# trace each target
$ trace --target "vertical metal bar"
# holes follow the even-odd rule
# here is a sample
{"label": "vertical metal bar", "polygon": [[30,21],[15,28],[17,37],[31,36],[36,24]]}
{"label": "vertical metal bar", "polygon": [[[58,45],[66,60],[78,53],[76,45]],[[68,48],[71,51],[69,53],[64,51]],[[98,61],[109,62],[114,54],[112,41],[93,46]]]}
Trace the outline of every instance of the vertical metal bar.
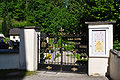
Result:
{"label": "vertical metal bar", "polygon": [[[60,58],[59,56],[56,63],[60,64],[59,59]],[[59,44],[58,43],[57,48],[59,48]],[[59,41],[59,36],[58,39]],[[59,51],[58,49],[57,51]],[[59,55],[59,52],[58,53]]]}
{"label": "vertical metal bar", "polygon": [[54,60],[54,64],[56,64],[56,54],[57,50],[56,49],[56,44],[58,43],[55,43],[55,49]]}
{"label": "vertical metal bar", "polygon": [[61,50],[60,48],[61,56],[61,71],[62,73],[63,61],[63,57],[62,46],[62,34],[61,36]]}
{"label": "vertical metal bar", "polygon": [[38,66],[37,69],[39,69],[39,57],[40,59],[39,54],[39,35],[37,33],[37,45],[38,51],[37,58],[37,62]]}
{"label": "vertical metal bar", "polygon": [[[66,52],[65,52],[64,56],[65,66],[66,64],[66,59],[67,55],[66,57]],[[67,37],[65,37],[65,45],[63,46],[66,46]]]}
{"label": "vertical metal bar", "polygon": [[[72,54],[74,55],[74,64],[75,66],[75,61],[76,57],[75,56],[77,54]],[[75,38],[74,40],[75,37],[73,35],[73,42],[75,42]]]}
{"label": "vertical metal bar", "polygon": [[[48,52],[45,53],[47,59],[47,56],[49,53],[49,49],[48,50]],[[49,38],[48,39],[48,48],[49,48]],[[48,59],[47,61],[44,62],[47,63],[48,63]],[[45,60],[46,60],[46,59],[45,58]]]}
{"label": "vertical metal bar", "polygon": [[[74,55],[74,51],[73,49],[73,54],[71,54],[71,65],[73,63],[72,60],[72,55]],[[74,44],[74,36],[73,38],[72,36],[73,40],[71,44],[74,45],[73,42]]]}
{"label": "vertical metal bar", "polygon": [[73,63],[72,60],[72,55],[74,54],[71,54],[71,65]]}
{"label": "vertical metal bar", "polygon": [[[67,59],[66,64],[69,65],[69,57],[67,57]],[[69,46],[71,41],[67,43],[67,47],[67,48],[71,48],[68,46],[68,44]],[[68,55],[70,55],[69,53]],[[70,50],[70,52],[71,52],[71,51]]]}

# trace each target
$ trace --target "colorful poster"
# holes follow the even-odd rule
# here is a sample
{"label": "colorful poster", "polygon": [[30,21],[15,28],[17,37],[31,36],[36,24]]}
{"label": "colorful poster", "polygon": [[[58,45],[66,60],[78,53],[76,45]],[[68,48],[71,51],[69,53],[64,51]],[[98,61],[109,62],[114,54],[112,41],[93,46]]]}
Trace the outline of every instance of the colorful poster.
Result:
{"label": "colorful poster", "polygon": [[96,41],[95,48],[97,53],[98,52],[103,52],[103,41]]}

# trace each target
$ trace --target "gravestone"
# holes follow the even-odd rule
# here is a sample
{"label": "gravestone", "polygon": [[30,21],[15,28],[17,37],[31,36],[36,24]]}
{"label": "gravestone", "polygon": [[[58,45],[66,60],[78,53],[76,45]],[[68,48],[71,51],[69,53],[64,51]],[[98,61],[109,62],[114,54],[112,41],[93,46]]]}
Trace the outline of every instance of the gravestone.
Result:
{"label": "gravestone", "polygon": [[84,23],[88,24],[89,34],[89,52],[88,67],[88,73],[89,75],[93,75],[97,76],[95,75],[105,76],[105,75],[107,72],[108,63],[109,53],[110,49],[113,49],[113,23],[117,23],[114,21],[112,22],[86,22]]}

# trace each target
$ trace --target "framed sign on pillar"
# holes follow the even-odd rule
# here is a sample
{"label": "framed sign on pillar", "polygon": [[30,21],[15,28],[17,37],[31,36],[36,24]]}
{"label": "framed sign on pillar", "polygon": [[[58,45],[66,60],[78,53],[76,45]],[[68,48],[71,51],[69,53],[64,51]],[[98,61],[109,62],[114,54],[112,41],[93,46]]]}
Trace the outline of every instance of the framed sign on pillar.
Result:
{"label": "framed sign on pillar", "polygon": [[107,46],[109,46],[108,41],[109,43],[108,38],[108,29],[107,28],[105,29],[89,29],[89,49],[90,53],[89,51],[89,57],[109,57],[109,50]]}

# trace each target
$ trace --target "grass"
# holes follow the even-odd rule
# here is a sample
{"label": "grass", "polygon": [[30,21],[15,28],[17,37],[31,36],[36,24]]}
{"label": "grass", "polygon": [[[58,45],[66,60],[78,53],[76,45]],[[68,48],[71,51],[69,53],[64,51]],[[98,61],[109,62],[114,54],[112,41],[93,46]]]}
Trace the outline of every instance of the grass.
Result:
{"label": "grass", "polygon": [[21,70],[13,69],[9,69],[7,70],[0,70],[0,79],[3,78],[3,79],[8,78],[22,78],[26,76],[29,76],[35,74],[35,72],[33,71],[29,71]]}

